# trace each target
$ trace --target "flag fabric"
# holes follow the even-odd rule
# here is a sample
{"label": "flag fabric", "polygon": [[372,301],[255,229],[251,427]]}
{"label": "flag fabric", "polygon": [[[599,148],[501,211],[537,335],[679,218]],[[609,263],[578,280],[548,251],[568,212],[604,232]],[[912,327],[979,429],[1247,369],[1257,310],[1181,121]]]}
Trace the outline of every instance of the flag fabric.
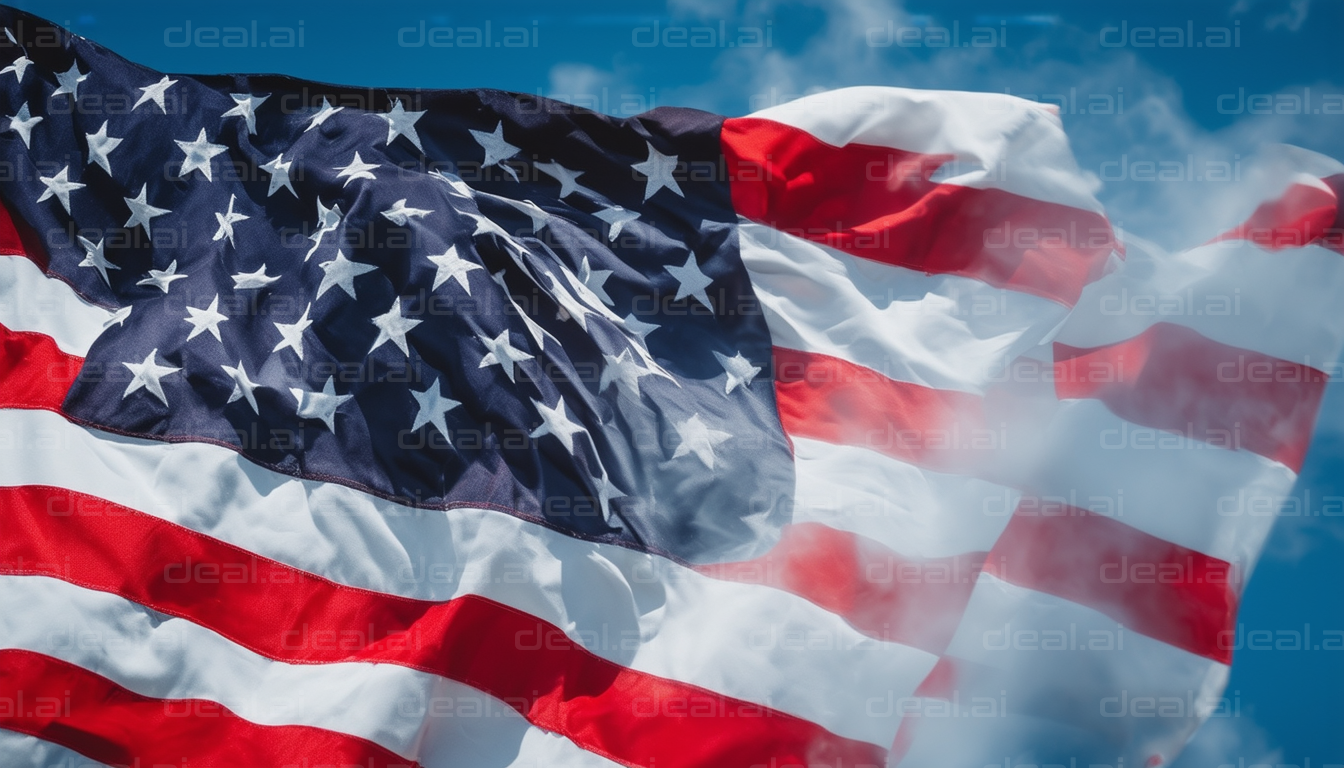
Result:
{"label": "flag fabric", "polygon": [[1340,355],[1344,165],[1287,148],[1264,167],[1201,247],[1173,255],[1113,229],[1049,107],[1001,95],[858,87],[822,93],[738,119],[663,107],[625,121],[534,96],[498,92],[345,88],[275,76],[192,76],[155,73],[28,14],[3,8],[0,141],[0,753],[6,765],[367,766],[982,766],[1037,760],[1150,767],[1170,762],[1201,722],[1233,707],[1223,696],[1244,582],[1304,459],[1323,391]]}

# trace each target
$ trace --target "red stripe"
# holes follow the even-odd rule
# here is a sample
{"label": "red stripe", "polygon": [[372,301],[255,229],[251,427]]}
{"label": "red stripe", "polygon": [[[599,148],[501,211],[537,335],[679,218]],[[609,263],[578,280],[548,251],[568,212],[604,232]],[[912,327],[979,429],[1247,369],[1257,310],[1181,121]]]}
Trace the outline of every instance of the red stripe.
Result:
{"label": "red stripe", "polygon": [[777,347],[773,348],[777,406],[785,433],[836,444],[864,447],[926,468],[946,470],[964,468],[991,438],[984,421],[982,399],[975,395],[892,380],[869,368],[826,355]]}
{"label": "red stripe", "polygon": [[39,234],[18,217],[14,216],[7,203],[0,201],[0,256],[22,256],[28,258],[45,272],[49,264],[49,257]]}
{"label": "red stripe", "polygon": [[[980,665],[973,665],[953,657],[942,656],[914,692],[914,697],[952,701],[960,698],[961,694],[959,690],[965,669],[969,666],[980,669]],[[922,712],[918,709],[912,712],[904,712],[889,752],[889,765],[899,765],[912,746],[918,730]],[[1007,712],[1001,714],[1006,717]]]}
{"label": "red stripe", "polygon": [[733,118],[725,121],[720,135],[736,212],[750,219],[857,256],[929,273],[962,275],[1073,305],[1085,285],[1099,277],[1115,244],[1109,222],[1100,214],[1060,204],[1049,203],[995,189],[978,189],[929,181],[929,176],[954,156],[922,154],[856,143],[837,148],[798,128],[759,118]]}
{"label": "red stripe", "polygon": [[398,768],[412,768],[417,765],[365,739],[309,726],[265,726],[243,719],[215,701],[195,699],[160,699],[140,695],[85,669],[51,657],[24,650],[5,649],[0,651],[0,728],[25,733],[67,747],[94,760],[111,765],[145,766],[160,765],[235,768],[242,766],[317,765]]}
{"label": "red stripe", "polygon": [[1056,391],[1059,398],[1094,398],[1103,401],[1113,413],[1135,424],[1173,432],[1220,447],[1253,451],[1299,471],[1306,453],[1328,376],[1317,369],[1251,351],[1218,343],[1184,326],[1159,322],[1138,336],[1116,344],[1087,349],[1054,344]]}
{"label": "red stripe", "polygon": [[938,661],[916,690],[914,695],[924,697],[950,700],[957,689],[960,676],[960,665],[953,657],[943,656]]}
{"label": "red stripe", "polygon": [[83,365],[84,359],[61,351],[51,337],[33,332],[17,332],[0,325],[0,408],[46,409],[59,412],[69,389]]}
{"label": "red stripe", "polygon": [[901,720],[889,751],[888,765],[899,766],[913,744],[915,736],[917,719],[906,715]]}
{"label": "red stripe", "polygon": [[583,748],[630,765],[685,766],[741,766],[817,762],[882,765],[885,751],[873,745],[839,737],[808,721],[764,707],[622,667],[576,645],[556,626],[482,597],[466,596],[442,603],[413,600],[340,585],[142,513],[64,489],[26,486],[0,490],[0,571],[50,576],[117,595],[170,615],[186,618],[268,658],[295,663],[377,662],[398,664],[457,680],[499,698],[537,726],[565,736]]}
{"label": "red stripe", "polygon": [[1076,602],[1100,612],[1142,634],[1225,664],[1230,663],[1232,647],[1219,636],[1233,625],[1238,603],[1238,572],[1231,564],[1140,531],[1113,519],[1068,506],[1057,516],[1023,515],[1021,506],[987,558],[984,571],[1008,582]]}
{"label": "red stripe", "polygon": [[814,523],[786,525],[778,544],[769,553],[750,561],[702,566],[697,570],[719,579],[770,586],[802,597],[838,615],[863,634],[880,640],[897,642],[938,654],[947,648],[969,598],[986,553],[969,553],[952,557],[920,560],[905,557],[869,538]]}
{"label": "red stripe", "polygon": [[1237,239],[1245,240],[1270,251],[1316,244],[1344,254],[1344,209],[1339,202],[1344,196],[1344,174],[1322,179],[1331,191],[1304,184],[1293,184],[1277,199],[1261,204],[1244,224],[1218,237],[1214,241]]}

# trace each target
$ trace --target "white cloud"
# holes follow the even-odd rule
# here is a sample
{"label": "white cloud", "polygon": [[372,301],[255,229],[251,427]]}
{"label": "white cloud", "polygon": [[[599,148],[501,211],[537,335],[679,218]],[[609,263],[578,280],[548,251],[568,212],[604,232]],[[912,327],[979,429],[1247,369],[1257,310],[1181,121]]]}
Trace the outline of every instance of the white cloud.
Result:
{"label": "white cloud", "polygon": [[668,0],[668,10],[676,17],[690,17],[703,20],[712,18],[731,17],[737,12],[737,0]]}
{"label": "white cloud", "polygon": [[[1282,11],[1268,15],[1264,20],[1265,29],[1274,30],[1281,27],[1291,32],[1296,32],[1300,30],[1309,13],[1311,0],[1288,0],[1287,5]],[[1242,15],[1247,13],[1260,4],[1262,0],[1238,0],[1228,11],[1230,16]]]}
{"label": "white cloud", "polygon": [[1265,25],[1267,29],[1272,30],[1283,27],[1292,32],[1298,32],[1308,16],[1311,0],[1291,0],[1289,7],[1286,11],[1266,18]]}
{"label": "white cloud", "polygon": [[1242,717],[1211,718],[1199,729],[1178,758],[1173,764],[1173,768],[1217,768],[1225,766],[1277,765],[1282,763],[1282,751],[1270,748],[1268,734],[1250,718]]}
{"label": "white cloud", "polygon": [[590,65],[578,63],[561,63],[552,67],[548,77],[550,92],[560,98],[570,95],[587,95],[599,92],[601,88],[611,86],[616,79],[613,74]]}

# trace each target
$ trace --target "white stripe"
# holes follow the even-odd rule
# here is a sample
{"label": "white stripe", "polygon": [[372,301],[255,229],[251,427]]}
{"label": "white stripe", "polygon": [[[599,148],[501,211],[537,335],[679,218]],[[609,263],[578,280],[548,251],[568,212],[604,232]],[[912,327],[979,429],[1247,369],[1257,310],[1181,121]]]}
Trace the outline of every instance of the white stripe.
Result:
{"label": "white stripe", "polygon": [[[1263,148],[1255,162],[1268,166],[1268,174],[1289,175],[1296,173],[1307,174],[1317,179],[1337,175],[1344,174],[1344,163],[1332,157],[1299,147],[1286,144],[1273,144]],[[1246,185],[1257,192],[1263,192],[1264,188],[1256,183]],[[1256,166],[1255,171],[1262,170]]]}
{"label": "white stripe", "polygon": [[926,154],[953,154],[959,164],[943,182],[978,188],[996,188],[1036,199],[1099,212],[1103,209],[1093,196],[1100,183],[1079,169],[1057,113],[1046,105],[1003,94],[923,90],[872,86],[835,89],[755,112],[750,117],[769,119],[805,130],[822,141],[838,147],[853,143],[887,147]]}
{"label": "white stripe", "polygon": [[1034,476],[1026,480],[1027,486],[1044,498],[1038,514],[1059,514],[1059,504],[1094,510],[1149,534],[1237,565],[1245,576],[1253,564],[1274,521],[1275,514],[1293,486],[1296,475],[1284,465],[1245,450],[1231,450],[1158,429],[1137,426],[1118,417],[1099,401],[1088,399],[1062,402],[1044,440],[1045,447]]}
{"label": "white stripe", "polygon": [[[44,654],[86,669],[141,695],[166,699],[195,699],[218,703],[240,717],[257,724],[310,726],[367,739],[408,760],[418,760],[429,766],[473,764],[518,765],[513,759],[527,735],[541,745],[553,742],[567,754],[565,764],[614,765],[608,761],[530,725],[511,706],[466,685],[393,664],[353,663],[321,664],[289,664],[265,658],[187,620],[161,615],[115,595],[84,589],[53,578],[30,576],[0,576],[0,646]],[[471,739],[450,739],[432,730],[455,732],[452,720],[470,720]],[[171,714],[195,714],[184,708]]]}
{"label": "white stripe", "polygon": [[[447,715],[426,728],[424,749],[438,754],[440,750],[454,758],[425,764],[425,768],[455,768],[459,766],[493,765],[494,745],[491,741],[491,729],[480,727],[475,718],[462,718],[449,708]],[[517,752],[506,765],[512,768],[553,768],[557,766],[574,766],[578,768],[611,768],[620,764],[580,748],[562,736],[534,727],[519,729],[514,730],[521,730],[521,740],[516,746]],[[462,706],[456,700],[442,703],[450,708]]]}
{"label": "white stripe", "polygon": [[[248,721],[264,725],[302,725],[323,728],[367,739],[412,760],[420,724],[417,719],[397,715],[406,702],[426,698],[437,677],[396,665],[348,663],[316,665],[293,665],[267,659],[187,620],[162,615],[112,594],[84,589],[53,578],[33,576],[0,576],[0,646],[45,654],[87,669],[139,694],[155,698],[208,700],[222,705]],[[508,708],[496,701],[492,711]]]}
{"label": "white stripe", "polygon": [[[1228,667],[1129,630],[1106,616],[1081,605],[982,574],[947,656],[972,663],[958,665],[962,707],[970,707],[969,696],[1003,697],[1007,718],[920,723],[921,728],[904,765],[928,765],[934,749],[972,750],[949,764],[1001,765],[1004,750],[1028,749],[1022,759],[1076,757],[1079,766],[1102,760],[1108,748],[1112,765],[1118,749],[1128,764],[1141,766],[1154,754],[1170,759],[1202,720],[1211,714],[1232,715],[1235,704],[1219,697],[1227,678]],[[1027,738],[1054,731],[1056,739],[1032,742]],[[1070,733],[1082,739],[1070,745]]]}
{"label": "white stripe", "polygon": [[110,317],[112,312],[82,300],[63,280],[47,277],[30,259],[14,256],[0,256],[0,324],[14,331],[33,331],[51,336],[61,350],[69,354],[84,357]]}
{"label": "white stripe", "polygon": [[487,597],[558,626],[589,650],[618,664],[794,714],[847,737],[888,745],[897,722],[863,715],[863,696],[913,689],[937,659],[924,651],[867,638],[836,616],[803,599],[773,588],[711,579],[669,561],[621,547],[584,542],[499,512],[469,509],[438,511],[409,509],[341,486],[296,479],[256,467],[226,448],[198,443],[166,444],[86,430],[46,411],[0,411],[0,485],[47,484],[76,490],[132,507],[343,584],[420,599],[447,600],[467,593]]}
{"label": "white stripe", "polygon": [[741,253],[776,346],[831,355],[875,370],[890,378],[934,388],[980,393],[989,379],[1011,359],[1036,345],[1066,317],[1066,308],[1054,302],[1017,291],[992,287],[978,280],[950,275],[931,275],[859,258],[744,220],[739,227]]}
{"label": "white stripe", "polygon": [[1175,254],[1149,253],[1139,248],[1130,249],[1125,268],[1088,286],[1055,340],[1077,347],[1103,346],[1132,338],[1156,323],[1172,323],[1190,328],[1215,341],[1324,370],[1336,369],[1344,343],[1344,313],[1339,312],[1339,297],[1344,294],[1344,257],[1316,246],[1267,252],[1246,241],[1224,241]]}
{"label": "white stripe", "polygon": [[796,479],[794,522],[814,522],[874,539],[900,554],[915,558],[942,558],[970,552],[988,552],[1009,521],[1021,495],[1020,491],[974,478],[925,470],[864,448],[836,445],[793,436]]}
{"label": "white stripe", "polygon": [[68,748],[28,735],[0,728],[0,753],[4,758],[5,768],[106,768],[105,764],[93,760]]}

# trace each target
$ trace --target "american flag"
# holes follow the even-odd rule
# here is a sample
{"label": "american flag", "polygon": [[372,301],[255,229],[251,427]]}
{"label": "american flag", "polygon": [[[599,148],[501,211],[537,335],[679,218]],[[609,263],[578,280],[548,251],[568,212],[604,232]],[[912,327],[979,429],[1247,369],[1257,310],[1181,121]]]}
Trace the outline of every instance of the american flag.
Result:
{"label": "american flag", "polygon": [[738,119],[667,107],[622,120],[533,96],[486,90],[353,89],[274,76],[185,76],[150,71],[34,16],[1,7],[0,149],[0,762],[7,766],[831,766],[985,766],[1044,759],[1134,767],[1169,763],[1200,723],[1235,707],[1224,695],[1240,591],[1302,461],[1344,334],[1339,162],[1284,148],[1250,184],[1220,237],[1173,255],[1112,228],[1050,107],[1001,95],[858,87],[822,93]]}

